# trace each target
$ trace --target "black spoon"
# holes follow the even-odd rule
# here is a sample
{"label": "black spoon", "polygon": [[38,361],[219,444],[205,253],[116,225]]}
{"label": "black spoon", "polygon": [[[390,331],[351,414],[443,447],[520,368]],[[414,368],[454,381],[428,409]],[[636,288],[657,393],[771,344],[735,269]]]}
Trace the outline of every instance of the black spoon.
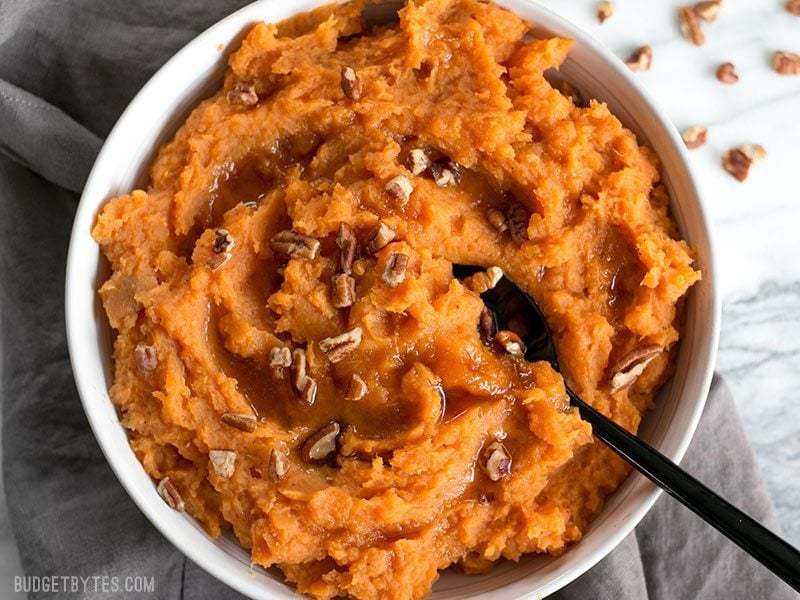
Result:
{"label": "black spoon", "polygon": [[[660,487],[730,539],[796,590],[800,592],[800,552],[795,548],[712,491],[659,452],[600,413],[583,401],[566,385],[571,404],[579,410],[582,418],[592,425],[593,434],[654,483]],[[532,362],[544,360],[550,363],[556,371],[560,371],[553,339],[545,318],[535,301],[508,278],[504,276],[494,288],[484,292],[481,296],[500,330],[513,329],[512,322],[523,323],[523,331],[517,331],[525,344],[525,359]],[[461,279],[482,269],[475,266],[453,265],[454,276]]]}

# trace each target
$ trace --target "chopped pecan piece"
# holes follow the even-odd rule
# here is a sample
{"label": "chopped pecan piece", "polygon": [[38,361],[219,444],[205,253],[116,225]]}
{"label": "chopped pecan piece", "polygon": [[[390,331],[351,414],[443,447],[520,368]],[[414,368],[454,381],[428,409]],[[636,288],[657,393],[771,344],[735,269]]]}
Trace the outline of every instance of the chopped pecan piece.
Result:
{"label": "chopped pecan piece", "polygon": [[795,15],[800,16],[800,0],[789,0],[785,6],[786,10],[791,14]]}
{"label": "chopped pecan piece", "polygon": [[625,62],[630,69],[634,71],[647,71],[651,68],[653,59],[653,52],[651,46],[645,45],[635,50],[628,58]]}
{"label": "chopped pecan piece", "polygon": [[293,257],[304,257],[312,260],[316,257],[319,250],[320,244],[319,240],[308,236],[302,235],[290,230],[284,230],[273,236],[270,242],[270,246],[274,251],[283,253]]}
{"label": "chopped pecan piece", "polygon": [[681,31],[685,38],[692,42],[694,45],[699,46],[703,45],[705,41],[705,37],[700,26],[698,16],[693,8],[688,6],[679,8],[679,20]]}
{"label": "chopped pecan piece", "polygon": [[410,150],[409,155],[408,166],[413,175],[419,175],[426,171],[431,165],[431,161],[424,149],[418,148]]}
{"label": "chopped pecan piece", "polygon": [[329,360],[333,363],[339,362],[343,359],[360,345],[362,338],[362,330],[359,326],[352,329],[337,336],[329,337],[324,339],[319,342],[319,347],[327,356]]}
{"label": "chopped pecan piece", "polygon": [[334,307],[339,308],[345,308],[353,305],[356,299],[355,286],[355,280],[352,276],[345,274],[337,274],[332,279],[333,297],[332,302]]}
{"label": "chopped pecan piece", "polygon": [[215,237],[212,247],[212,251],[217,254],[226,253],[232,250],[235,244],[235,241],[229,231],[221,228],[216,230]]}
{"label": "chopped pecan piece", "polygon": [[597,8],[597,15],[598,21],[602,24],[612,16],[614,12],[615,8],[614,3],[609,0],[604,0],[599,2]]}
{"label": "chopped pecan piece", "polygon": [[633,384],[643,372],[649,363],[663,351],[663,348],[654,344],[648,344],[635,349],[617,362],[611,370],[611,376],[609,380],[610,391],[614,393],[623,389]]}
{"label": "chopped pecan piece", "polygon": [[365,397],[368,391],[368,387],[366,383],[359,375],[353,374],[351,378],[345,398],[349,401],[358,401]]}
{"label": "chopped pecan piece", "polygon": [[279,481],[285,476],[288,471],[289,467],[288,449],[285,443],[280,442],[271,450],[270,461],[270,471],[274,480]]}
{"label": "chopped pecan piece", "polygon": [[707,22],[712,22],[717,19],[721,6],[721,0],[705,0],[695,4],[693,8],[695,14],[700,18]]}
{"label": "chopped pecan piece", "polygon": [[754,163],[741,151],[736,148],[732,148],[722,155],[722,168],[732,175],[740,181],[744,181],[750,172],[750,166]]}
{"label": "chopped pecan piece", "polygon": [[254,84],[238,81],[228,93],[228,99],[230,103],[246,106],[252,106],[258,103],[259,99]]}
{"label": "chopped pecan piece", "polygon": [[496,266],[492,266],[484,271],[478,272],[466,277],[463,281],[465,286],[469,289],[479,294],[483,293],[494,288],[504,275],[502,269]]}
{"label": "chopped pecan piece", "polygon": [[291,367],[292,377],[292,383],[296,391],[300,394],[302,394],[306,386],[306,381],[308,377],[306,370],[307,366],[307,359],[305,350],[301,348],[296,348],[292,354],[292,363]]}
{"label": "chopped pecan piece", "polygon": [[367,250],[371,255],[383,248],[396,238],[396,232],[383,222],[380,222],[375,231],[372,235],[367,245]]}
{"label": "chopped pecan piece", "polygon": [[257,420],[256,416],[252,414],[236,413],[224,413],[221,417],[221,421],[225,424],[240,430],[251,433],[254,432],[257,426]]}
{"label": "chopped pecan piece", "polygon": [[437,186],[442,187],[457,185],[461,181],[462,175],[462,167],[457,163],[449,159],[442,159],[431,164],[429,168],[432,177]]}
{"label": "chopped pecan piece", "polygon": [[237,456],[236,452],[228,450],[209,450],[209,459],[215,473],[223,479],[229,479],[233,474],[235,470],[235,464]]}
{"label": "chopped pecan piece", "polygon": [[296,348],[292,354],[292,363],[291,367],[292,379],[292,383],[302,403],[307,406],[311,406],[315,403],[317,391],[317,381],[307,374],[307,358],[305,350],[301,348]]}
{"label": "chopped pecan piece", "polygon": [[462,182],[463,174],[463,168],[461,164],[450,159],[447,163],[447,168],[451,173],[454,181],[456,185]]}
{"label": "chopped pecan piece", "polygon": [[341,429],[339,424],[335,421],[332,421],[308,437],[301,448],[301,456],[305,461],[310,463],[323,461],[331,454],[336,451],[338,437]]}
{"label": "chopped pecan piece", "polygon": [[497,333],[494,338],[497,343],[508,353],[514,356],[523,357],[525,352],[525,346],[523,341],[515,332],[504,330]]}
{"label": "chopped pecan piece", "polygon": [[401,253],[392,253],[387,261],[385,269],[382,276],[383,280],[391,287],[396,287],[405,280],[407,267],[409,260],[408,255]]}
{"label": "chopped pecan piece", "polygon": [[495,209],[490,209],[487,213],[487,219],[492,226],[500,233],[505,232],[508,228],[507,220],[505,216],[502,211]]}
{"label": "chopped pecan piece", "polygon": [[292,362],[292,356],[290,348],[283,346],[275,346],[270,351],[270,367],[276,379],[283,379],[285,370],[286,368],[291,366]]}
{"label": "chopped pecan piece", "polygon": [[154,346],[142,343],[138,343],[134,350],[134,356],[137,369],[143,375],[149,375],[155,370],[158,365],[157,353]]}
{"label": "chopped pecan piece", "polygon": [[363,89],[362,82],[358,77],[355,69],[349,66],[344,66],[341,70],[341,87],[342,91],[347,98],[353,101],[358,101],[361,97]]}
{"label": "chopped pecan piece", "polygon": [[716,78],[721,82],[728,84],[733,84],[739,82],[739,76],[733,63],[727,62],[720,64],[716,71]]}
{"label": "chopped pecan piece", "polygon": [[171,508],[181,512],[185,511],[185,504],[179,492],[172,482],[169,477],[165,477],[157,484],[157,492],[167,504]]}
{"label": "chopped pecan piece", "polygon": [[707,140],[707,135],[708,131],[706,127],[698,126],[693,126],[683,131],[681,135],[685,144],[688,149],[695,149],[705,144]]}
{"label": "chopped pecan piece", "polygon": [[478,324],[479,334],[483,343],[488,346],[491,346],[497,332],[497,328],[494,315],[488,307],[484,306],[480,315]]}
{"label": "chopped pecan piece", "polygon": [[772,68],[778,73],[782,75],[800,75],[800,54],[793,53],[782,51],[777,51],[773,54],[772,61]]}
{"label": "chopped pecan piece", "polygon": [[512,237],[516,242],[521,243],[528,240],[528,233],[527,229],[530,218],[528,211],[520,204],[515,200],[508,208],[506,212],[506,220]]}
{"label": "chopped pecan piece", "polygon": [[351,273],[352,267],[357,251],[358,241],[352,228],[347,223],[341,223],[337,234],[336,243],[340,250],[340,267],[342,272],[349,275]]}
{"label": "chopped pecan piece", "polygon": [[392,178],[385,186],[386,191],[395,198],[403,205],[407,203],[414,189],[412,182],[404,175],[400,174]]}
{"label": "chopped pecan piece", "polygon": [[512,461],[510,454],[502,443],[498,441],[494,441],[483,451],[483,461],[482,465],[483,469],[491,481],[498,481],[511,475]]}
{"label": "chopped pecan piece", "polygon": [[300,399],[303,404],[307,406],[313,406],[315,402],[317,393],[318,385],[314,378],[306,376],[304,382],[302,390],[300,392]]}
{"label": "chopped pecan piece", "polygon": [[283,346],[275,346],[270,351],[270,367],[290,367],[292,363],[292,357],[290,348]]}
{"label": "chopped pecan piece", "polygon": [[723,168],[739,181],[745,181],[749,173],[750,168],[752,164],[766,157],[766,151],[761,145],[755,144],[745,144],[734,148],[725,153],[722,158],[722,164]]}

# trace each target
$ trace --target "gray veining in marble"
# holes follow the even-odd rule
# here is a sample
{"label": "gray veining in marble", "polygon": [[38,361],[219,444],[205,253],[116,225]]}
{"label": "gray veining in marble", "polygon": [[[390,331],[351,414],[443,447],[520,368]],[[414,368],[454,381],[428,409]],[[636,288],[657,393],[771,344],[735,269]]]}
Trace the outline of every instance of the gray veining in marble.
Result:
{"label": "gray veining in marble", "polygon": [[740,412],[745,423],[779,516],[785,535],[796,543],[800,542],[800,309],[800,281],[781,283],[767,281],[760,285],[756,293],[734,295],[727,299],[723,312],[723,329],[718,366],[731,385]]}

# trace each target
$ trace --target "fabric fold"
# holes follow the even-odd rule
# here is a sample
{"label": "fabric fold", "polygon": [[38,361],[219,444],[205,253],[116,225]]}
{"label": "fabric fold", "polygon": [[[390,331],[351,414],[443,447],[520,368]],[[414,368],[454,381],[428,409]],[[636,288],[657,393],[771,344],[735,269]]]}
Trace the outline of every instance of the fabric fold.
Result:
{"label": "fabric fold", "polygon": [[16,86],[0,79],[0,121],[3,125],[0,135],[0,151],[61,188],[75,192],[81,191],[102,143],[97,136],[56,107]]}

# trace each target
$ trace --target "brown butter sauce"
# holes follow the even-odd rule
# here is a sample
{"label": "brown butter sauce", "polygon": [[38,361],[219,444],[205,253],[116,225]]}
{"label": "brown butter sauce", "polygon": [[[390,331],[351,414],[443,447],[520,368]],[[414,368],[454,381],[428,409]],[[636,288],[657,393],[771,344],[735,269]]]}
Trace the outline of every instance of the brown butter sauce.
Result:
{"label": "brown butter sauce", "polygon": [[[389,401],[374,403],[355,403],[344,400],[348,381],[339,381],[335,368],[328,366],[325,374],[317,374],[319,387],[315,404],[310,407],[302,405],[293,388],[288,370],[283,379],[275,379],[267,362],[240,357],[226,348],[217,323],[222,314],[220,307],[210,311],[206,326],[206,337],[214,359],[227,377],[236,381],[238,391],[244,396],[256,415],[286,429],[302,427],[313,428],[321,426],[331,420],[336,420],[362,438],[379,439],[398,435],[420,423],[414,407],[403,401],[399,386],[380,382],[388,387],[383,390]],[[223,171],[215,188],[210,192],[205,227],[216,227],[223,221],[224,214],[242,202],[259,201],[272,189],[283,184],[288,166],[299,163],[305,169],[322,142],[317,136],[309,135],[275,143],[270,152],[248,157],[233,167]],[[447,396],[441,420],[443,424],[450,423],[487,400],[454,389]],[[465,178],[473,186],[486,187],[486,181],[468,171]],[[265,294],[264,301],[266,305],[267,290],[275,287],[265,283],[258,286]],[[472,195],[477,198],[487,198],[484,193]],[[256,280],[260,274],[254,273],[250,279]]]}

